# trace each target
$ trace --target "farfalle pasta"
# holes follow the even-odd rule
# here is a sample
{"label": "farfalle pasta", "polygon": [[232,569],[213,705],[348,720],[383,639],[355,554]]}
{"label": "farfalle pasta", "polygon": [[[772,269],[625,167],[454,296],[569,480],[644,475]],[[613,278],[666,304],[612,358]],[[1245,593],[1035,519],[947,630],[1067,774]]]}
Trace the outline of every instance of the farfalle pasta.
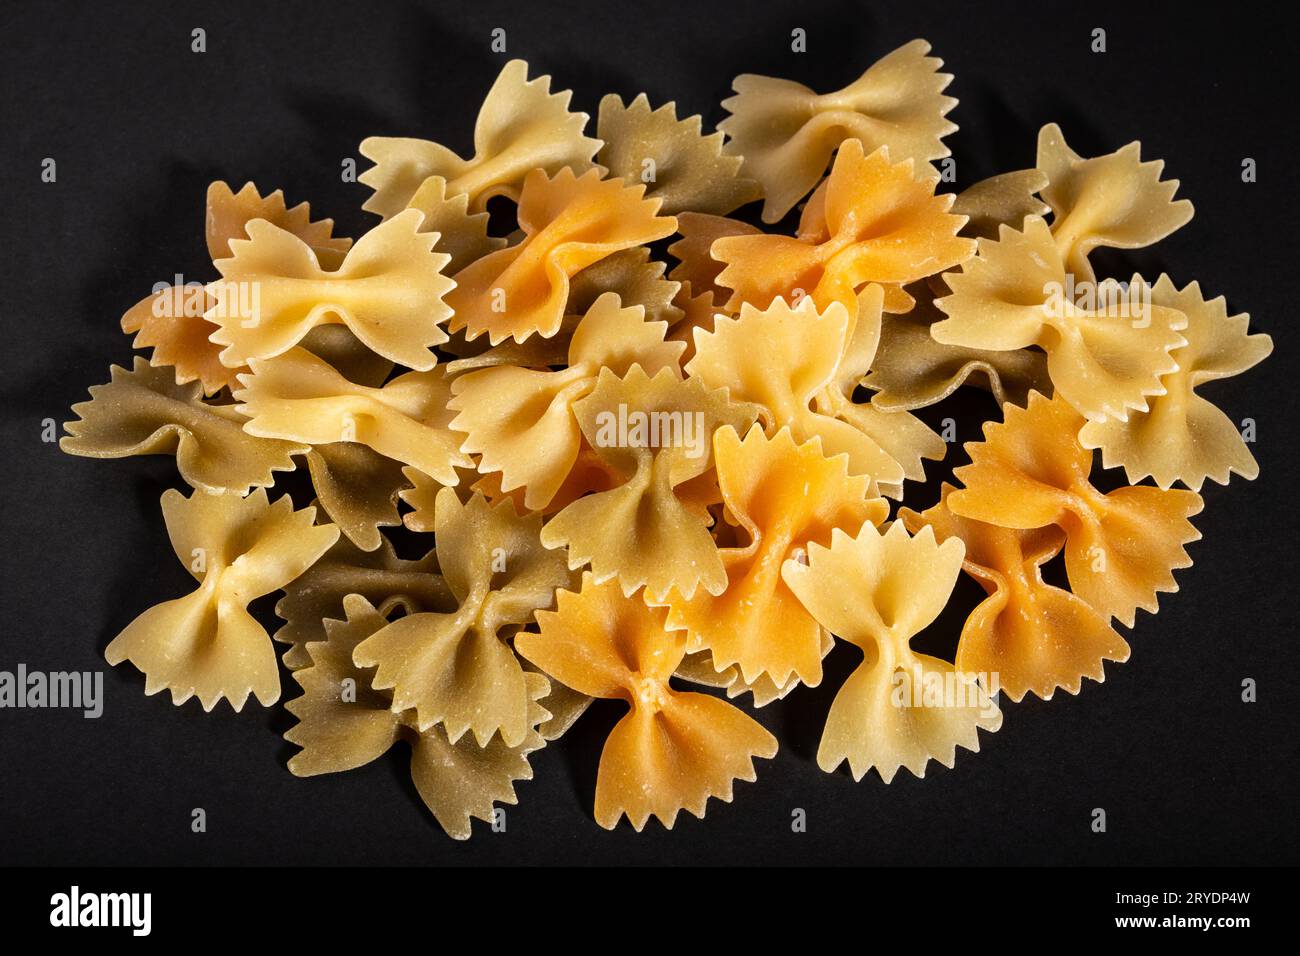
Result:
{"label": "farfalle pasta", "polygon": [[[532,772],[559,773],[557,747],[597,697],[626,703],[594,769],[594,820],[604,828],[704,815],[710,796],[727,801],[779,744],[745,709],[782,710],[839,669],[843,643],[862,656],[831,702],[815,763],[889,785],[904,768],[919,777],[1002,726],[1000,699],[1117,692],[1104,678],[1143,646],[1121,629],[1179,585],[1205,481],[1257,475],[1251,420],[1238,425],[1196,390],[1245,371],[1271,353],[1272,341],[1194,283],[1097,276],[1107,257],[1154,243],[1189,222],[1193,208],[1134,143],[1097,158],[1077,155],[1054,123],[1041,128],[1035,166],[950,185],[948,81],[920,39],[884,56],[844,89],[822,95],[794,81],[742,74],[716,133],[645,95],[600,97],[595,123],[521,60],[506,62],[480,107],[469,158],[427,139],[367,137],[366,208],[381,221],[353,241],[281,194],[214,182],[207,192],[203,232],[217,278],[161,284],[120,319],[139,354],[75,406],[60,447],[87,459],[168,453],[191,493],[165,492],[161,510],[175,552],[197,582],[193,593],[146,610],[107,646],[106,659],[142,670],[146,694],[169,689],[174,702],[275,704],[280,692],[278,652],[302,693],[289,701],[292,774],[304,777],[359,768],[406,741],[414,789],[449,837],[468,839],[476,819],[497,825]],[[926,481],[979,407],[991,418],[934,499]],[[278,629],[269,636],[257,598],[274,593]],[[963,568],[986,592],[977,602],[955,585]],[[949,403],[973,384],[992,394],[980,404]],[[582,789],[583,747],[564,757]],[[944,658],[913,650],[954,639]]]}
{"label": "farfalle pasta", "polygon": [[732,85],[737,94],[721,104],[731,115],[718,126],[728,137],[727,150],[744,158],[743,172],[762,183],[765,200],[762,220],[776,223],[816,185],[836,149],[846,142],[859,142],[870,152],[883,145],[891,148],[899,160],[911,159],[921,166],[951,153],[942,139],[957,129],[945,116],[958,101],[942,94],[952,77],[937,72],[942,61],[928,55],[931,46],[924,40],[913,40],[875,63],[853,85],[821,96],[801,84],[788,80],[749,74],[738,76]]}
{"label": "farfalle pasta", "polygon": [[674,690],[669,681],[685,654],[685,634],[665,627],[663,610],[648,607],[641,599],[626,596],[616,582],[597,584],[589,572],[584,575],[580,592],[558,591],[556,610],[538,613],[539,633],[522,632],[515,640],[521,654],[565,684],[591,696],[626,700],[630,710],[612,730],[601,755],[595,795],[596,822],[611,830],[624,814],[638,831],[652,815],[670,828],[681,809],[702,817],[709,797],[731,801],[734,780],[754,781],[753,759],[774,757],[778,743],[770,733],[736,707],[708,695]]}
{"label": "farfalle pasta", "polygon": [[983,586],[989,597],[972,611],[962,630],[954,662],[960,672],[982,676],[990,694],[1003,689],[1014,702],[1031,693],[1048,700],[1058,687],[1077,695],[1084,677],[1104,681],[1104,661],[1127,661],[1130,648],[1104,616],[1074,594],[1043,581],[1042,565],[1059,553],[1065,536],[1055,525],[1029,530],[1008,529],[958,516],[946,504],[953,486],[944,484],[940,503],[921,513],[901,508],[899,517],[913,534],[928,525],[939,540],[958,539],[966,549],[962,567]]}
{"label": "farfalle pasta", "polygon": [[1004,405],[1004,422],[985,425],[985,441],[966,446],[972,462],[954,471],[965,487],[948,496],[949,508],[958,515],[1007,528],[1030,530],[1055,525],[1065,531],[1065,562],[1072,590],[1099,612],[1132,627],[1137,608],[1155,613],[1159,593],[1178,590],[1172,572],[1192,564],[1184,546],[1201,537],[1188,519],[1202,510],[1202,498],[1192,491],[1141,486],[1121,487],[1104,495],[1089,482],[1093,454],[1079,443],[1078,434],[1085,421],[1060,397],[1050,400],[1034,393],[1025,409]]}
{"label": "farfalle pasta", "polygon": [[173,549],[199,585],[190,595],[156,605],[140,615],[109,643],[104,655],[111,666],[128,661],[144,673],[146,695],[169,689],[174,703],[181,704],[193,696],[209,711],[223,698],[239,711],[250,693],[267,707],[280,697],[279,675],[271,638],[246,608],[251,600],[284,587],[314,563],[339,537],[334,525],[314,525],[315,509],[295,510],[286,496],[269,503],[264,488],[242,497],[236,492],[213,494],[195,490],[188,498],[173,489],[165,492],[160,501]]}
{"label": "farfalle pasta", "polygon": [[939,545],[929,527],[910,538],[901,522],[894,522],[883,535],[869,522],[854,537],[836,528],[830,547],[810,543],[806,564],[791,560],[782,565],[782,575],[789,588],[823,627],[863,650],[863,661],[839,689],[830,710],[817,755],[818,766],[830,773],[846,760],[855,781],[873,767],[887,784],[902,767],[920,778],[931,759],[953,767],[957,748],[979,751],[978,730],[997,731],[1002,723],[1001,711],[972,675],[959,673],[951,663],[912,651],[909,641],[935,619],[946,603],[962,564],[963,546],[953,538]]}

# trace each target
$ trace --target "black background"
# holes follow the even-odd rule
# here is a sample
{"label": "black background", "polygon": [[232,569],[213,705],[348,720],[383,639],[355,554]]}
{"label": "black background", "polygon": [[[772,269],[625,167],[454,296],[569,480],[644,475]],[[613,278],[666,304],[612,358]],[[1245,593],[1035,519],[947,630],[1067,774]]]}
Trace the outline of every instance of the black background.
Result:
{"label": "black background", "polygon": [[[866,863],[1221,864],[1297,862],[1295,493],[1296,239],[1293,37],[1282,5],[836,3],[793,4],[175,3],[4,5],[0,26],[3,139],[0,275],[3,363],[0,669],[105,670],[105,716],[93,721],[67,711],[0,711],[0,863]],[[1037,127],[1055,120],[1085,156],[1141,139],[1145,158],[1161,157],[1198,210],[1192,223],[1153,249],[1099,257],[1109,273],[1196,279],[1275,338],[1276,353],[1255,371],[1204,389],[1236,419],[1256,418],[1261,479],[1207,486],[1194,560],[1156,616],[1140,615],[1131,660],[1076,696],[1006,705],[1004,727],[949,771],[932,762],[925,780],[823,774],[813,761],[822,718],[855,653],[837,648],[822,686],[755,712],[783,744],[730,806],[711,801],[706,819],[605,832],[589,816],[600,745],[620,708],[598,705],[564,741],[537,754],[502,835],[478,823],[468,844],[447,839],[417,799],[402,750],[352,773],[300,781],[287,772],[284,710],[173,707],[165,694],[146,699],[138,672],[103,664],[104,645],[144,607],[187,591],[190,580],[169,549],[157,503],[163,488],[180,484],[167,457],[90,461],[62,455],[39,431],[132,355],[117,318],[159,281],[211,277],[203,242],[203,192],[213,178],[283,189],[355,237],[376,221],[359,209],[369,190],[340,181],[340,164],[368,134],[417,135],[468,153],[478,104],[505,59],[523,56],[593,116],[602,93],[647,94],[716,124],[733,75],[744,71],[791,77],[825,91],[847,84],[879,56],[921,35],[955,74],[957,186],[1033,163]],[[980,591],[964,580],[953,607],[919,643],[948,649]],[[977,396],[926,415],[955,414],[962,440],[974,438],[993,405]],[[934,501],[935,483],[907,489],[914,508]],[[507,29],[508,55],[490,53],[490,30]],[[1108,53],[1089,52],[1092,28],[1108,30]],[[790,52],[792,28],[808,30],[808,53]],[[42,158],[58,160],[57,184],[40,182]],[[1258,160],[1258,183],[1241,183],[1242,158]],[[1259,702],[1240,702],[1243,678],[1258,680]],[[1108,833],[1090,831],[1092,808],[1107,809]],[[192,28],[207,30],[207,53],[190,52]],[[207,810],[207,833],[190,832],[193,807]],[[791,833],[792,809],[807,810],[807,833]]]}

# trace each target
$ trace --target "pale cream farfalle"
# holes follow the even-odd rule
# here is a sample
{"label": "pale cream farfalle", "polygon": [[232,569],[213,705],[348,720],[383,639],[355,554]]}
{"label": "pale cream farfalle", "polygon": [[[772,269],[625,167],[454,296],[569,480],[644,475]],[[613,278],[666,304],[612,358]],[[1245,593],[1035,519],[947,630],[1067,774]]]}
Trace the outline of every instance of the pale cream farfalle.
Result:
{"label": "pale cream farfalle", "polygon": [[901,522],[895,521],[884,534],[868,522],[855,537],[837,529],[830,547],[810,545],[806,564],[791,560],[782,567],[786,583],[814,617],[834,635],[863,649],[863,661],[840,688],[831,706],[817,755],[818,766],[831,773],[846,759],[855,781],[874,767],[887,784],[902,767],[921,777],[931,759],[952,768],[958,747],[979,751],[978,730],[996,731],[1001,726],[1002,713],[972,675],[959,673],[951,663],[912,651],[909,642],[938,616],[948,599],[961,568],[964,550],[958,538],[938,544],[930,527],[910,538]]}
{"label": "pale cream farfalle", "polygon": [[1161,489],[1179,482],[1198,492],[1207,478],[1225,485],[1233,472],[1251,481],[1260,471],[1237,425],[1215,405],[1195,392],[1205,382],[1241,374],[1266,358],[1273,349],[1269,335],[1248,333],[1249,315],[1228,315],[1224,297],[1206,301],[1195,281],[1179,291],[1165,274],[1152,287],[1152,303],[1178,310],[1189,320],[1182,334],[1188,343],[1174,350],[1170,357],[1178,366],[1160,379],[1165,393],[1150,398],[1148,411],[1131,413],[1126,421],[1087,422],[1078,435],[1084,448],[1100,449],[1105,468],[1123,467],[1130,482],[1135,483],[1150,475]]}
{"label": "pale cream farfalle", "polygon": [[104,656],[112,666],[128,661],[144,673],[146,695],[168,689],[176,705],[196,696],[206,711],[224,698],[238,711],[251,693],[265,707],[279,699],[279,675],[272,639],[246,608],[251,600],[282,588],[301,574],[335,543],[340,533],[333,525],[316,525],[314,507],[295,512],[288,496],[269,503],[265,490],[259,488],[245,498],[231,491],[217,495],[195,490],[188,499],[176,490],[165,491],[160,502],[174,552],[200,586],[189,595],[156,605],[138,616],[108,645]]}
{"label": "pale cream farfalle", "polygon": [[291,471],[296,467],[291,456],[308,452],[304,443],[255,436],[244,430],[245,418],[234,406],[203,403],[200,382],[178,383],[171,367],[150,365],[141,355],[136,357],[131,371],[113,365],[108,383],[90,388],[91,400],[71,406],[80,419],[64,424],[66,435],[60,439],[60,448],[69,454],[97,458],[114,458],[150,454],[174,454],[181,477],[197,490],[215,493],[231,490],[244,495],[250,488],[271,486],[276,471]]}
{"label": "pale cream farfalle", "polygon": [[482,748],[497,735],[509,747],[519,746],[530,729],[528,685],[525,672],[506,640],[510,630],[530,622],[535,611],[550,606],[556,588],[570,583],[564,552],[546,550],[538,539],[541,516],[517,514],[512,500],[490,505],[478,494],[463,504],[449,487],[437,495],[435,531],[439,568],[457,604],[453,611],[413,613],[390,623],[358,645],[353,657],[358,667],[377,667],[373,687],[391,691],[395,710],[415,710],[415,724],[421,731],[440,724],[453,744],[469,732]]}
{"label": "pale cream farfalle", "polygon": [[998,241],[981,239],[979,255],[945,277],[951,292],[934,303],[947,317],[931,326],[931,335],[941,344],[993,351],[1011,351],[1037,345],[1047,353],[1047,367],[1055,391],[1088,419],[1127,418],[1131,410],[1146,411],[1149,396],[1162,394],[1161,377],[1178,367],[1170,352],[1186,343],[1180,332],[1188,320],[1179,310],[1151,302],[1146,282],[1138,275],[1125,285],[1112,280],[1076,287],[1047,224],[1040,217],[1027,218],[1022,232],[1003,226]]}
{"label": "pale cream farfalle", "polygon": [[652,110],[645,94],[639,95],[627,106],[617,94],[607,94],[600,102],[596,134],[604,142],[595,161],[630,184],[645,183],[648,195],[663,200],[662,212],[671,215],[688,210],[699,213],[725,214],[759,197],[761,192],[758,182],[740,175],[742,160],[739,156],[723,153],[723,133],[703,134],[699,115],[679,120],[674,102]]}
{"label": "pale cream farfalle", "polygon": [[1149,246],[1189,222],[1194,211],[1190,200],[1173,200],[1179,181],[1160,179],[1164,161],[1141,162],[1139,142],[1132,142],[1112,153],[1085,159],[1068,146],[1059,125],[1049,123],[1039,131],[1037,166],[1049,179],[1041,194],[1053,213],[1051,232],[1061,260],[1077,282],[1096,279],[1087,255],[1099,246],[1127,249]]}
{"label": "pale cream farfalle", "polygon": [[438,362],[431,348],[448,340],[440,325],[451,313],[443,298],[456,285],[441,272],[451,257],[434,249],[439,235],[420,231],[424,216],[411,209],[375,227],[359,239],[335,270],[326,268],[313,248],[291,233],[260,219],[247,223],[248,239],[231,241],[232,256],[214,262],[223,278],[206,286],[214,303],[204,316],[217,327],[209,339],[222,347],[221,362],[231,367],[278,356],[299,344],[311,329],[324,324],[343,324],[372,351],[409,368],[428,371]]}
{"label": "pale cream farfalle", "polygon": [[552,175],[566,168],[580,174],[591,168],[592,158],[602,143],[584,135],[588,115],[569,111],[570,91],[550,93],[551,78],[545,75],[529,80],[527,62],[516,59],[506,63],[482,103],[474,130],[474,157],[465,160],[443,145],[423,140],[399,137],[369,137],[360,144],[361,154],[376,164],[357,178],[375,191],[362,207],[387,219],[406,209],[421,186],[432,176],[445,179],[447,195],[468,194],[472,211],[481,212],[490,198],[501,194],[517,200],[525,176],[536,169]]}
{"label": "pale cream farfalle", "polygon": [[699,483],[712,483],[712,434],[725,424],[744,431],[757,418],[757,407],[729,397],[725,389],[709,389],[697,378],[683,380],[674,368],[664,368],[652,377],[636,364],[622,377],[602,368],[593,392],[573,404],[573,411],[590,446],[622,478],[615,487],[579,498],[550,519],[542,531],[542,541],[548,548],[567,548],[569,566],[576,570],[589,564],[598,585],[616,577],[627,595],[645,585],[647,597],[660,601],[673,587],[689,598],[700,587],[715,595],[727,587],[726,572],[708,528],[711,517],[698,497]]}
{"label": "pale cream farfalle", "polygon": [[442,727],[421,727],[411,711],[394,710],[391,694],[373,687],[371,674],[353,664],[354,650],[388,625],[386,618],[360,594],[349,595],[342,600],[347,619],[323,621],[326,639],[306,645],[311,661],[292,675],[304,692],[285,706],[299,721],[284,737],[303,749],[288,761],[290,771],[301,777],[351,770],[372,762],[401,740],[411,745],[410,775],[423,801],[448,835],[459,840],[470,838],[474,818],[492,823],[495,804],[516,804],[514,783],[533,777],[527,757],[546,744],[538,728],[550,717],[541,702],[550,687],[544,676],[534,673],[524,675],[528,727],[521,741],[510,747],[498,736],[482,747],[467,736],[452,742]]}
{"label": "pale cream farfalle", "polygon": [[819,311],[815,302],[807,296],[794,308],[780,298],[764,310],[745,304],[738,317],[716,316],[712,332],[695,332],[696,354],[686,366],[688,374],[712,388],[725,387],[733,399],[756,403],[769,436],[787,426],[798,443],[818,437],[827,456],[847,454],[850,474],[869,476],[879,488],[897,492],[905,478],[921,478],[921,457],[942,457],[945,447],[941,439],[907,412],[888,412],[851,402],[852,391],[870,363],[879,326],[881,290],[875,286],[866,292],[854,318],[838,301]]}
{"label": "pale cream farfalle", "polygon": [[407,372],[376,388],[349,381],[325,361],[298,347],[270,361],[252,360],[252,374],[240,376],[243,387],[234,392],[240,411],[248,417],[244,430],[253,435],[291,439],[316,446],[336,442],[357,442],[395,461],[411,465],[445,485],[456,485],[459,479],[455,468],[472,466],[472,460],[458,450],[459,440],[448,427],[452,414],[446,407],[451,395],[450,382],[443,368]]}
{"label": "pale cream farfalle", "polygon": [[877,61],[851,85],[822,95],[795,81],[749,74],[738,76],[732,84],[736,94],[721,104],[731,115],[718,126],[728,137],[727,151],[744,159],[742,171],[762,184],[765,201],[762,218],[769,223],[778,221],[817,185],[835,150],[846,140],[857,139],[870,151],[886,145],[897,160],[913,159],[919,167],[951,153],[942,138],[958,128],[944,117],[958,102],[942,93],[953,77],[937,72],[943,61],[929,55],[930,43],[917,39],[906,44]]}
{"label": "pale cream farfalle", "polygon": [[566,368],[556,372],[502,365],[465,373],[450,383],[453,396],[447,407],[458,413],[449,427],[466,435],[460,449],[478,457],[478,470],[484,473],[501,472],[500,491],[523,489],[526,508],[541,511],[551,502],[577,462],[583,435],[572,406],[595,388],[602,367],[622,376],[635,363],[652,376],[664,368],[677,372],[683,343],[664,341],[667,323],[645,321],[643,307],[621,307],[617,294],[604,293],[585,314],[570,338]]}

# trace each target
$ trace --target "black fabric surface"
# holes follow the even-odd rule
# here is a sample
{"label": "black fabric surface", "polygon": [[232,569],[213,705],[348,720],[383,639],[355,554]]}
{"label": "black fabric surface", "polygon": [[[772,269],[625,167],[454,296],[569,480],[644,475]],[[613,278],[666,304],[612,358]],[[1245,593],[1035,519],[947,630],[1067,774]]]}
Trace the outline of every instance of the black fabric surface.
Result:
{"label": "black fabric surface", "polygon": [[[259,3],[5,4],[0,15],[3,139],[0,274],[3,511],[0,515],[0,670],[105,670],[105,715],[92,721],[70,711],[0,710],[0,863],[512,863],[1221,864],[1297,862],[1295,510],[1296,230],[1292,23],[1284,5],[834,3]],[[1139,615],[1131,660],[1075,696],[1005,705],[1004,727],[948,770],[932,763],[924,780],[901,772],[893,784],[820,772],[813,759],[825,711],[858,652],[837,647],[822,685],[752,713],[781,739],[781,752],[727,805],[711,801],[705,821],[682,815],[674,830],[601,830],[590,815],[599,749],[621,706],[597,705],[564,740],[540,753],[501,834],[479,825],[466,845],[445,838],[410,784],[403,747],[355,772],[301,781],[285,770],[287,714],[250,705],[240,715],[143,695],[143,677],[128,665],[110,670],[101,657],[107,642],[146,606],[187,592],[190,580],[171,552],[157,503],[163,489],[183,486],[167,457],[98,461],[69,457],[41,439],[42,420],[68,421],[68,408],[133,353],[117,319],[157,281],[211,277],[203,242],[203,193],[211,179],[283,189],[354,237],[377,221],[359,209],[369,190],[340,180],[340,164],[368,134],[425,136],[468,154],[476,109],[504,60],[522,56],[592,115],[603,93],[648,94],[716,124],[733,75],[746,71],[793,78],[825,91],[846,84],[880,56],[916,36],[928,38],[955,78],[957,187],[1033,163],[1037,127],[1060,121],[1072,146],[1089,156],[1140,138],[1145,158],[1162,158],[1198,211],[1190,224],[1152,249],[1098,257],[1109,274],[1194,279],[1275,338],[1275,355],[1247,374],[1203,389],[1235,419],[1256,419],[1261,479],[1206,486],[1194,561],[1156,616]],[[919,645],[949,651],[980,590],[969,580]],[[977,393],[924,415],[956,417],[961,440],[975,438],[993,403]],[[924,487],[908,486],[908,505],[928,507],[960,448]],[[1107,29],[1108,53],[1090,53],[1092,28]],[[790,52],[792,28],[808,30],[808,53]],[[508,54],[490,52],[492,28],[506,28]],[[1258,183],[1241,182],[1242,158],[1258,161]],[[192,28],[207,30],[207,53],[190,52]],[[1240,701],[1243,679],[1258,681],[1258,703]],[[43,158],[57,159],[57,183],[41,182]],[[191,811],[206,810],[207,833],[191,832]],[[1107,833],[1090,830],[1095,807],[1107,810]],[[791,832],[794,809],[807,811],[807,833]]]}

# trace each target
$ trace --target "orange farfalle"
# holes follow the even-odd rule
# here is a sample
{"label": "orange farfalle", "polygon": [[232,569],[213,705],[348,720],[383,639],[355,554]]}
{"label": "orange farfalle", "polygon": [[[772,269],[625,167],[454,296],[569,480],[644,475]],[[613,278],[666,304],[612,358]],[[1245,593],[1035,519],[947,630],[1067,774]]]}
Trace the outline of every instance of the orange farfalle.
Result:
{"label": "orange farfalle", "polygon": [[958,672],[977,676],[991,694],[1003,689],[1013,701],[1020,701],[1028,692],[1049,700],[1058,687],[1076,695],[1084,677],[1103,682],[1105,661],[1127,661],[1130,648],[1105,617],[1073,593],[1043,582],[1041,566],[1058,553],[1065,537],[1056,526],[1030,530],[1009,529],[954,515],[946,502],[954,487],[944,484],[940,503],[922,513],[902,508],[898,515],[912,534],[929,525],[940,541],[956,537],[966,546],[963,568],[983,586],[989,597],[973,610],[963,627],[955,662]]}
{"label": "orange farfalle", "polygon": [[616,581],[597,586],[590,573],[584,575],[581,592],[558,591],[556,610],[537,612],[540,633],[522,632],[515,637],[516,651],[566,686],[589,696],[627,700],[632,710],[615,726],[604,746],[597,776],[594,813],[598,824],[611,830],[625,813],[637,831],[654,815],[669,829],[682,809],[702,818],[709,796],[731,801],[734,780],[754,781],[753,757],[770,758],[777,752],[777,739],[740,709],[711,695],[673,690],[668,681],[685,656],[686,632],[665,630],[666,610],[648,607],[639,597],[625,597]]}
{"label": "orange farfalle", "polygon": [[567,167],[551,179],[538,169],[525,178],[517,216],[525,238],[518,244],[487,255],[454,275],[456,287],[446,299],[455,312],[448,327],[453,332],[464,330],[468,341],[487,334],[493,346],[509,337],[521,342],[535,334],[550,338],[560,330],[569,293],[570,279],[581,270],[617,252],[670,235],[676,228],[675,218],[657,216],[661,200],[644,198],[645,186],[628,187],[621,179],[601,179],[600,170],[591,170],[578,178]]}
{"label": "orange farfalle", "polygon": [[972,463],[955,470],[955,476],[967,486],[949,495],[948,506],[958,515],[1008,528],[1035,529],[1057,524],[1066,532],[1065,559],[1071,589],[1096,610],[1131,627],[1138,607],[1154,613],[1158,609],[1157,594],[1178,591],[1172,571],[1192,564],[1183,546],[1201,537],[1187,518],[1200,512],[1203,500],[1195,492],[1142,486],[1121,488],[1103,495],[1089,481],[1093,453],[1080,445],[1077,436],[1085,420],[1061,398],[1049,400],[1032,392],[1027,408],[1004,405],[1005,422],[986,425],[984,442],[967,444]]}
{"label": "orange farfalle", "polygon": [[710,248],[712,257],[726,264],[716,282],[733,291],[727,307],[734,310],[744,301],[764,308],[778,296],[797,301],[801,292],[812,297],[821,309],[836,301],[852,311],[855,307],[855,292],[870,281],[886,286],[885,311],[900,312],[909,308],[912,299],[895,286],[944,271],[975,255],[975,241],[957,236],[966,219],[948,212],[955,198],[950,194],[935,195],[937,180],[933,175],[918,176],[911,161],[891,165],[885,147],[865,156],[861,142],[849,139],[840,148],[823,195],[826,238],[819,236],[744,235],[719,237]]}
{"label": "orange farfalle", "polygon": [[742,441],[732,428],[722,428],[714,436],[714,450],[721,493],[728,509],[744,530],[745,544],[720,550],[728,576],[727,589],[716,597],[701,589],[688,601],[675,591],[668,598],[670,628],[686,628],[690,652],[710,650],[715,671],[723,671],[734,664],[747,685],[766,675],[781,690],[793,681],[815,686],[821,681],[822,629],[780,577],[783,563],[812,542],[828,545],[833,529],[840,528],[856,534],[865,521],[877,525],[889,515],[885,500],[873,495],[869,478],[849,475],[847,456],[825,457],[818,437],[798,446],[786,427],[769,440],[756,424]]}

